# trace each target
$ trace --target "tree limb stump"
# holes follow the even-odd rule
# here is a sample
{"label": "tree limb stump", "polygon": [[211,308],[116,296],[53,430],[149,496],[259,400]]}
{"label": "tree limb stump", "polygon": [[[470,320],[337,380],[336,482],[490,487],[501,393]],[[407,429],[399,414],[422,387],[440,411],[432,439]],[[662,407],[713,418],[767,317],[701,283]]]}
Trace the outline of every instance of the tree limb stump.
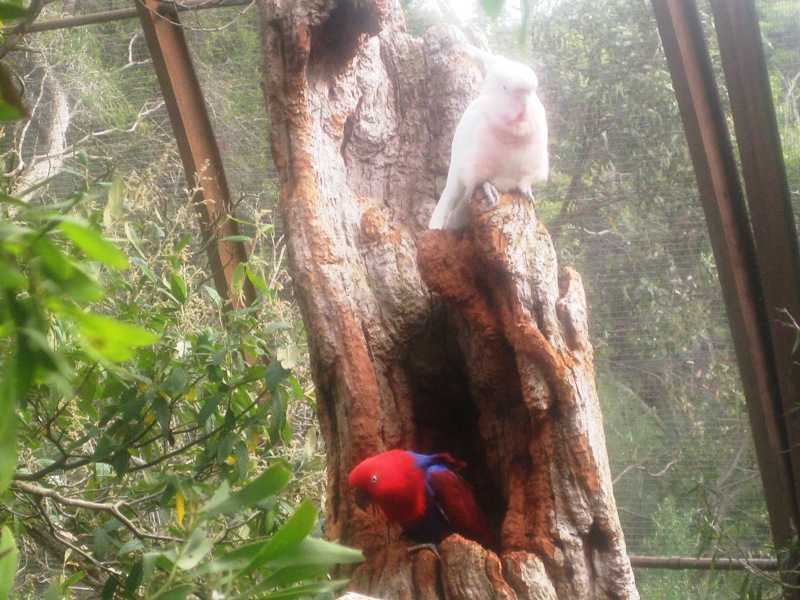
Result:
{"label": "tree limb stump", "polygon": [[[520,196],[502,195],[498,206],[483,212],[484,199],[477,193],[470,226],[460,232],[427,231],[427,223],[445,180],[453,131],[463,111],[480,90],[481,70],[468,53],[465,36],[453,26],[435,26],[421,39],[408,35],[396,0],[279,0],[262,3],[266,93],[271,116],[271,145],[282,183],[280,206],[286,234],[290,273],[308,334],[320,422],[328,459],[327,534],[363,549],[368,560],[353,573],[351,589],[380,598],[437,599],[532,598],[638,598],[614,502],[594,377],[584,294],[579,274],[567,268],[560,274],[550,236],[536,218],[532,204]],[[428,453],[446,451],[469,465],[466,475],[499,541],[492,550],[454,535],[440,543],[439,557],[427,550],[408,555],[408,542],[379,513],[359,511],[346,482],[349,471],[367,456],[397,447]]]}

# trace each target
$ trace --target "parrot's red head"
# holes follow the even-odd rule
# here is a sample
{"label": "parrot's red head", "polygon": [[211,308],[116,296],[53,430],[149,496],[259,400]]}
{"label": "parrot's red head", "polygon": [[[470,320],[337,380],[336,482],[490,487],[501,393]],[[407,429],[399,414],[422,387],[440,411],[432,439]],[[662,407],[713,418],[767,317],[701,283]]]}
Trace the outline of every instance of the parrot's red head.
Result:
{"label": "parrot's red head", "polygon": [[378,505],[389,520],[405,527],[418,521],[425,512],[427,502],[425,472],[417,464],[414,454],[401,450],[393,450],[364,460],[353,469],[349,476],[349,484],[357,491],[356,500],[362,510],[366,505],[364,500],[370,500]]}

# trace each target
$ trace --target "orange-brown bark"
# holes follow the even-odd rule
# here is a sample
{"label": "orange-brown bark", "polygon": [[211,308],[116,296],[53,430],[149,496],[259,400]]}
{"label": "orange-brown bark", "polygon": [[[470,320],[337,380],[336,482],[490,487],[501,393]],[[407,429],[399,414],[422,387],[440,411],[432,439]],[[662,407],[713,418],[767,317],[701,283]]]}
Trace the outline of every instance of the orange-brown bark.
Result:
{"label": "orange-brown bark", "polygon": [[[481,71],[466,51],[465,37],[452,26],[435,27],[420,40],[406,33],[398,3],[392,0],[278,0],[262,6],[267,78],[264,83],[272,120],[272,147],[282,181],[281,200],[291,275],[308,334],[321,426],[328,454],[327,534],[364,549],[368,560],[354,572],[352,588],[383,598],[637,598],[612,493],[596,391],[583,290],[577,272],[559,271],[551,239],[525,198],[504,194],[498,206],[486,211],[482,197],[475,198],[470,226],[462,232],[427,231],[426,225],[446,172],[453,129],[464,108],[479,90]],[[347,472],[364,457],[396,446],[423,452],[447,452],[470,465],[465,473],[500,543],[497,553],[454,535],[441,543],[438,557],[428,550],[407,555],[407,541],[377,513],[359,511],[347,486]]]}

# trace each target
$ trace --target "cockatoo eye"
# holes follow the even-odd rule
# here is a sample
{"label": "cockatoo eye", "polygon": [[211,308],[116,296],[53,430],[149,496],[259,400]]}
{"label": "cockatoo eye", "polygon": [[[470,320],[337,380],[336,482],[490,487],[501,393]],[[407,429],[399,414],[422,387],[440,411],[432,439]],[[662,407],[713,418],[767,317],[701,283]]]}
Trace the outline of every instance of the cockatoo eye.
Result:
{"label": "cockatoo eye", "polygon": [[505,92],[506,90],[507,92],[507,87],[504,83],[502,86]]}
{"label": "cockatoo eye", "polygon": [[371,478],[371,482],[372,484],[376,484],[378,481],[378,477],[377,475],[373,475]]}

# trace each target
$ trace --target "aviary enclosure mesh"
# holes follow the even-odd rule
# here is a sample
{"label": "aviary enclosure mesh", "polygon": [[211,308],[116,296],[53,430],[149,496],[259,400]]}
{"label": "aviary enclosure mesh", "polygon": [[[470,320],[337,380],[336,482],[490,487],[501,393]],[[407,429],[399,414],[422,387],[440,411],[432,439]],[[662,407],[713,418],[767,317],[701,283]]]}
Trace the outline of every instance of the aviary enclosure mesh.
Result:
{"label": "aviary enclosure mesh", "polygon": [[[518,46],[519,20],[501,26],[504,51],[534,65],[540,76],[540,94],[550,116],[552,180],[537,189],[537,212],[553,234],[562,265],[572,265],[582,274],[587,293],[599,388],[618,504],[630,554],[663,556],[684,555],[772,556],[765,507],[735,358],[688,151],[650,4],[646,1],[534,0],[532,37]],[[3,151],[17,146],[26,166],[44,161],[48,150],[45,131],[62,130],[64,144],[48,163],[53,170],[75,167],[78,150],[87,152],[94,175],[118,175],[151,197],[163,220],[174,216],[177,204],[186,202],[185,182],[172,133],[138,19],[33,34],[26,40],[27,51],[13,53],[11,61],[27,86],[27,97],[42,128],[17,126],[0,128]],[[182,13],[233,193],[243,218],[273,219],[278,186],[268,147],[268,120],[261,91],[257,9],[253,6]],[[758,2],[793,196],[800,201],[800,1]],[[131,7],[122,1],[75,0],[70,4],[54,3],[44,18]],[[55,177],[44,196],[57,199],[71,183],[67,175]],[[430,14],[411,1],[410,28],[425,27]],[[716,55],[710,10],[703,4],[712,52]],[[5,154],[6,172],[19,164],[13,154]],[[640,582],[656,576],[639,572]]]}

